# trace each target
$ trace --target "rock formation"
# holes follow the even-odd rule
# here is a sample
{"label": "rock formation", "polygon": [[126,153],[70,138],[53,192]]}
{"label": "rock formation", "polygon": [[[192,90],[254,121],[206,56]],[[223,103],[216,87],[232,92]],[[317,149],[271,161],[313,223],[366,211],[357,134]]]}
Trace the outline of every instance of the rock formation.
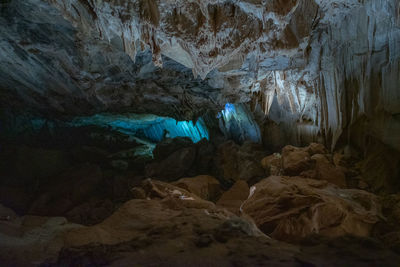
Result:
{"label": "rock formation", "polygon": [[341,266],[346,265],[397,266],[400,261],[400,116],[400,0],[33,0],[0,0],[0,266],[84,266],[88,265],[141,266]]}

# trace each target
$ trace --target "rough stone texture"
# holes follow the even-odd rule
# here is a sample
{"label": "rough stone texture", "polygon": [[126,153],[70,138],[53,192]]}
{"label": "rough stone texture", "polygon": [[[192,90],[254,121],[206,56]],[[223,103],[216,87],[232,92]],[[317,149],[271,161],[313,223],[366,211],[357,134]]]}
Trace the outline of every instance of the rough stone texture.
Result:
{"label": "rough stone texture", "polygon": [[344,174],[339,167],[335,166],[329,161],[325,155],[319,154],[315,154],[310,158],[315,161],[315,177],[316,179],[325,180],[336,185],[340,187],[346,187],[346,178]]}
{"label": "rough stone texture", "polygon": [[178,179],[187,175],[193,164],[195,160],[196,154],[196,150],[194,146],[180,149],[174,152],[162,161],[151,163],[146,166],[146,177],[152,177],[161,178],[170,181]]}
{"label": "rough stone texture", "polygon": [[[36,265],[47,262],[56,262],[60,251],[64,247],[63,234],[74,228],[79,228],[83,226],[68,223],[66,219],[62,217],[49,217],[25,216],[16,218],[8,222],[0,221],[0,262],[7,266],[29,266]],[[5,225],[7,228],[3,229]]]}
{"label": "rough stone texture", "polygon": [[[343,166],[342,157],[340,153],[333,154],[329,154],[326,148],[322,144],[312,143],[308,147],[303,147],[285,146],[282,150],[282,155],[278,153],[275,153],[266,157],[261,160],[261,164],[266,171],[268,175],[279,176],[279,175],[298,176],[315,179],[324,180],[343,188],[347,187],[346,172],[352,180],[351,186],[360,188],[359,183],[363,182],[362,177],[353,177],[360,174],[354,169],[354,165],[349,169]],[[358,179],[357,186],[354,184]],[[336,166],[334,162],[338,163]]]}
{"label": "rough stone texture", "polygon": [[269,175],[280,175],[282,170],[282,159],[281,154],[277,153],[272,154],[262,159],[261,164],[265,170],[266,170]]}
{"label": "rough stone texture", "polygon": [[[198,116],[207,109],[218,110],[227,102],[251,102],[256,109],[264,111],[272,122],[279,124],[280,132],[288,133],[287,139],[292,143],[322,137],[333,147],[344,132],[351,133],[342,138],[356,142],[370,136],[400,151],[398,135],[389,134],[400,131],[398,116],[400,110],[398,66],[400,55],[399,4],[397,0],[318,0],[276,1],[168,1],[157,0],[145,1],[19,0],[1,2],[1,33],[1,104],[6,108],[28,107],[35,110],[56,112],[63,115],[125,110],[154,113],[188,119]],[[194,78],[198,75],[205,80]]]}
{"label": "rough stone texture", "polygon": [[302,172],[311,168],[312,164],[312,162],[309,153],[308,153],[303,149],[291,146],[287,146],[283,148],[282,153],[282,160],[283,164],[282,164],[284,172],[287,175],[295,176],[300,174]]}
{"label": "rough stone texture", "polygon": [[244,201],[249,197],[249,193],[250,193],[249,187],[246,181],[240,180],[239,179],[227,192],[223,193],[219,200],[216,203],[217,205],[225,208],[233,213],[237,214],[241,214],[240,208]]}
{"label": "rough stone texture", "polygon": [[251,184],[256,182],[265,176],[265,172],[261,165],[261,159],[265,156],[265,152],[260,145],[246,142],[242,146],[236,145],[233,141],[229,141],[220,145],[217,150],[217,154],[215,158],[215,165],[217,168],[218,176],[221,180],[222,184],[226,186],[232,184],[238,180],[244,180]]}
{"label": "rough stone texture", "polygon": [[[119,209],[101,223],[91,226],[84,226],[70,223],[61,217],[16,216],[12,211],[0,205],[0,216],[5,215],[10,216],[9,220],[0,220],[0,263],[5,266],[29,266],[34,265],[57,266],[103,265],[122,266],[129,266],[133,264],[164,266],[236,266],[287,266],[308,265],[324,266],[332,264],[336,266],[364,264],[383,266],[397,266],[400,256],[383,247],[378,241],[367,238],[345,237],[330,239],[312,236],[298,245],[290,245],[270,239],[259,231],[249,216],[239,217],[181,188],[155,180],[147,180],[139,187],[147,199],[135,199],[122,204]],[[357,195],[357,200],[367,206],[369,198],[361,191],[352,191],[353,198]],[[343,197],[343,191],[333,188],[330,197],[340,199],[345,203],[350,203],[349,199]],[[356,213],[364,210],[357,206]],[[322,183],[315,180],[314,185]],[[289,183],[288,189],[293,190]],[[260,197],[256,190],[255,196]],[[374,219],[373,212],[370,220]],[[265,209],[261,207],[261,214]]]}
{"label": "rough stone texture", "polygon": [[365,237],[369,236],[372,226],[379,221],[380,207],[375,195],[362,190],[346,189],[341,189],[324,181],[294,177],[272,176],[254,185],[255,193],[245,203],[243,207],[244,212],[253,218],[258,227],[266,234],[274,238],[291,242],[296,241],[316,233],[323,236],[334,237],[349,235]]}
{"label": "rough stone texture", "polygon": [[221,192],[220,184],[217,179],[211,176],[207,175],[202,175],[194,177],[188,178],[183,178],[171,184],[179,187],[184,189],[200,197],[205,200],[214,201],[220,196]]}

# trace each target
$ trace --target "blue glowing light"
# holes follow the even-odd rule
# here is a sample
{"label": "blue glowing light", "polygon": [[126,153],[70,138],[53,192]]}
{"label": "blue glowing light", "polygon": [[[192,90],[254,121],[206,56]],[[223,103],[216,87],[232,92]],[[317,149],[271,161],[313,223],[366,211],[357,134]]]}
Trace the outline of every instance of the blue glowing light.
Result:
{"label": "blue glowing light", "polygon": [[138,115],[134,114],[122,115],[98,114],[88,117],[82,117],[74,119],[70,124],[72,126],[76,126],[95,125],[103,127],[108,127],[126,134],[149,139],[150,141],[157,142],[161,141],[167,134],[169,138],[182,137],[187,137],[191,138],[193,142],[197,142],[204,138],[209,139],[209,134],[206,126],[202,118],[199,118],[197,122],[193,124],[193,121],[177,121],[173,118],[154,116],[156,115]]}
{"label": "blue glowing light", "polygon": [[261,135],[260,130],[258,125],[254,119],[252,114],[245,105],[226,103],[225,109],[220,112],[217,117],[220,119],[220,129],[228,139],[232,139],[240,143],[241,143],[247,140],[258,143],[261,142]]}
{"label": "blue glowing light", "polygon": [[229,113],[230,112],[235,112],[236,110],[235,105],[230,103],[226,103],[225,106],[225,112]]}

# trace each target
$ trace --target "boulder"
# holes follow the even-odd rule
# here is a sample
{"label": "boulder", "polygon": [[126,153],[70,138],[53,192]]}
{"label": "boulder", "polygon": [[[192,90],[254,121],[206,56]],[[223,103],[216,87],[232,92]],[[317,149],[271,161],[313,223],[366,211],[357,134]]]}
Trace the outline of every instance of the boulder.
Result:
{"label": "boulder", "polygon": [[321,180],[325,180],[336,185],[340,187],[346,187],[346,179],[345,175],[341,170],[341,168],[334,165],[329,161],[325,155],[319,154],[314,154],[311,158],[315,163],[315,170],[316,178]]}
{"label": "boulder", "polygon": [[266,170],[269,175],[280,175],[282,170],[282,159],[281,154],[277,153],[272,154],[262,159],[261,163],[262,167]]}
{"label": "boulder", "polygon": [[188,178],[183,178],[171,184],[179,187],[184,189],[191,193],[195,194],[205,200],[214,201],[220,196],[221,192],[220,184],[217,179],[211,176],[205,175],[202,175],[194,177]]}
{"label": "boulder", "polygon": [[249,187],[246,181],[240,180],[238,180],[229,190],[222,194],[221,198],[217,201],[217,205],[225,208],[233,213],[238,214],[240,214],[240,208],[242,204],[249,196]]}
{"label": "boulder", "polygon": [[310,144],[306,149],[306,150],[312,157],[315,154],[327,154],[328,152],[328,151],[325,147],[325,146],[319,143],[310,143]]}
{"label": "boulder", "polygon": [[108,199],[104,200],[91,200],[76,207],[75,207],[66,214],[66,218],[71,222],[86,225],[93,225],[99,223],[111,215],[114,211],[114,204]]}
{"label": "boulder", "polygon": [[376,196],[365,191],[353,189],[341,189],[336,186],[325,181],[296,177],[272,176],[256,184],[254,193],[243,205],[244,212],[253,218],[258,227],[266,234],[276,239],[293,242],[314,234],[331,237],[336,237],[345,235],[368,236],[373,225],[379,220],[380,208]]}
{"label": "boulder", "polygon": [[195,194],[188,191],[180,187],[171,184],[156,180],[151,179],[147,179],[142,182],[141,187],[137,187],[143,189],[145,193],[146,199],[162,199],[166,203],[171,204],[175,208],[181,208],[185,207],[190,208],[211,208],[215,206],[212,202],[204,200]]}
{"label": "boulder", "polygon": [[282,150],[282,154],[283,170],[285,175],[295,176],[300,174],[302,172],[311,168],[312,166],[312,162],[309,153],[303,148],[298,148],[290,145],[285,147]]}
{"label": "boulder", "polygon": [[196,156],[195,163],[193,167],[195,174],[199,174],[212,173],[215,167],[214,166],[214,162],[215,148],[208,140],[203,138],[202,140],[195,144],[195,146],[197,150]]}
{"label": "boulder", "polygon": [[146,165],[145,171],[146,177],[156,178],[168,181],[172,181],[184,177],[191,168],[195,160],[196,154],[196,150],[194,146],[182,148],[176,151],[171,154],[165,159],[161,161],[157,161],[150,164]]}
{"label": "boulder", "polygon": [[244,180],[250,183],[254,183],[266,176],[265,175],[265,171],[261,165],[261,160],[266,154],[262,146],[257,144],[246,142],[241,146],[237,145],[232,140],[218,146],[217,155],[215,159],[215,164],[217,168],[218,176],[221,179],[221,183],[225,186],[231,185],[238,180]]}
{"label": "boulder", "polygon": [[191,139],[187,137],[179,137],[175,138],[167,138],[163,140],[159,143],[157,145],[153,151],[154,158],[157,160],[161,160],[165,159],[175,152],[184,148],[190,147],[194,145]]}
{"label": "boulder", "polygon": [[25,216],[16,219],[10,223],[19,234],[15,235],[7,229],[1,227],[3,223],[0,220],[0,262],[5,266],[36,266],[41,264],[54,262],[57,260],[59,253],[64,246],[63,235],[70,230],[82,227],[78,225],[69,223],[62,217],[51,217]]}

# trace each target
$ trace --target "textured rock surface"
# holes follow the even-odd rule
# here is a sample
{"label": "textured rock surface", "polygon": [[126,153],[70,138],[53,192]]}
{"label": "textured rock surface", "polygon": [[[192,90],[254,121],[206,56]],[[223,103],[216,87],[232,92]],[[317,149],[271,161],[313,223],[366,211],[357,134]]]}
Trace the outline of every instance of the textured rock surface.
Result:
{"label": "textured rock surface", "polygon": [[372,226],[379,221],[379,216],[381,216],[380,206],[374,195],[365,191],[350,189],[341,189],[324,181],[294,177],[272,176],[254,185],[255,193],[245,203],[243,207],[244,212],[253,218],[258,227],[265,233],[270,236],[280,240],[291,241],[297,241],[314,233],[330,237],[344,236],[346,234],[365,237],[369,236]]}
{"label": "textured rock surface", "polygon": [[240,208],[244,201],[249,197],[249,193],[250,193],[249,187],[246,181],[240,180],[239,180],[227,191],[223,194],[217,202],[216,204],[227,209],[233,213],[237,214],[241,214]]}
{"label": "textured rock surface", "polygon": [[173,183],[172,184],[184,189],[200,197],[205,200],[214,201],[218,198],[221,193],[221,189],[218,180],[211,176],[207,175],[201,175],[195,177],[187,178],[183,178]]}
{"label": "textured rock surface", "polygon": [[231,141],[227,142],[222,144],[218,147],[215,159],[215,165],[221,181],[224,186],[232,184],[238,180],[244,180],[250,183],[254,183],[265,176],[265,172],[260,164],[261,160],[265,155],[265,152],[260,145],[247,142],[240,146]]}
{"label": "textured rock surface", "polygon": [[[300,245],[291,245],[276,241],[265,236],[248,216],[239,217],[181,188],[155,180],[145,180],[138,189],[142,190],[144,198],[130,200],[121,205],[113,214],[100,223],[92,226],[84,226],[70,223],[62,217],[17,216],[10,210],[0,205],[0,216],[8,216],[6,220],[0,217],[0,264],[7,266],[19,266],[44,265],[49,266],[104,265],[123,266],[135,264],[146,265],[168,266],[172,264],[176,266],[230,266],[243,265],[258,266],[337,265],[360,264],[384,266],[397,266],[400,256],[382,246],[377,240],[367,238],[345,237],[331,239],[318,236],[303,239]],[[367,205],[371,195],[361,191],[352,191],[353,201],[343,196],[343,191],[315,180],[312,186],[323,185],[318,188],[312,187],[314,191],[331,190],[329,195],[324,195],[324,200],[335,199],[347,203],[352,203],[349,208],[356,208],[353,213],[361,214],[365,209],[353,203],[361,203]],[[235,199],[242,198],[244,192],[248,193],[245,182],[241,181],[234,186],[239,191],[233,194]],[[295,188],[291,182],[285,188],[290,191]],[[375,220],[372,206],[369,220]],[[338,218],[325,216],[323,222]],[[264,214],[265,206],[261,206],[258,214]],[[261,197],[256,188],[255,198]],[[301,198],[297,204],[304,203],[305,198]],[[323,209],[323,205],[318,205],[317,209]],[[361,226],[358,231],[365,230]],[[232,190],[226,193],[232,195]],[[281,207],[287,202],[281,202]]]}
{"label": "textured rock surface", "polygon": [[[359,184],[355,185],[354,183],[358,180],[362,181],[362,177],[358,175],[357,180],[354,176],[360,174],[354,170],[351,171],[344,166],[342,161],[343,155],[338,153],[331,155],[322,144],[312,143],[306,147],[295,147],[290,145],[286,146],[282,149],[282,155],[278,153],[275,153],[266,157],[261,160],[261,165],[266,171],[268,175],[277,176],[281,175],[298,176],[315,179],[324,180],[343,188],[347,186],[347,178],[349,179],[352,187],[360,188]],[[384,180],[387,178],[381,178]]]}
{"label": "textured rock surface", "polygon": [[[1,29],[1,100],[4,107],[27,105],[35,110],[56,111],[60,114],[78,114],[108,110],[148,112],[190,119],[207,109],[218,110],[227,102],[252,102],[254,108],[264,111],[272,121],[281,124],[278,128],[285,128],[292,143],[319,135],[333,146],[345,132],[344,138],[359,144],[368,135],[396,149],[400,149],[398,136],[390,133],[399,131],[399,61],[400,55],[399,4],[397,0],[369,0],[360,2],[355,0],[245,1],[146,1],[14,0],[1,2]],[[205,80],[194,78],[198,75]]]}

